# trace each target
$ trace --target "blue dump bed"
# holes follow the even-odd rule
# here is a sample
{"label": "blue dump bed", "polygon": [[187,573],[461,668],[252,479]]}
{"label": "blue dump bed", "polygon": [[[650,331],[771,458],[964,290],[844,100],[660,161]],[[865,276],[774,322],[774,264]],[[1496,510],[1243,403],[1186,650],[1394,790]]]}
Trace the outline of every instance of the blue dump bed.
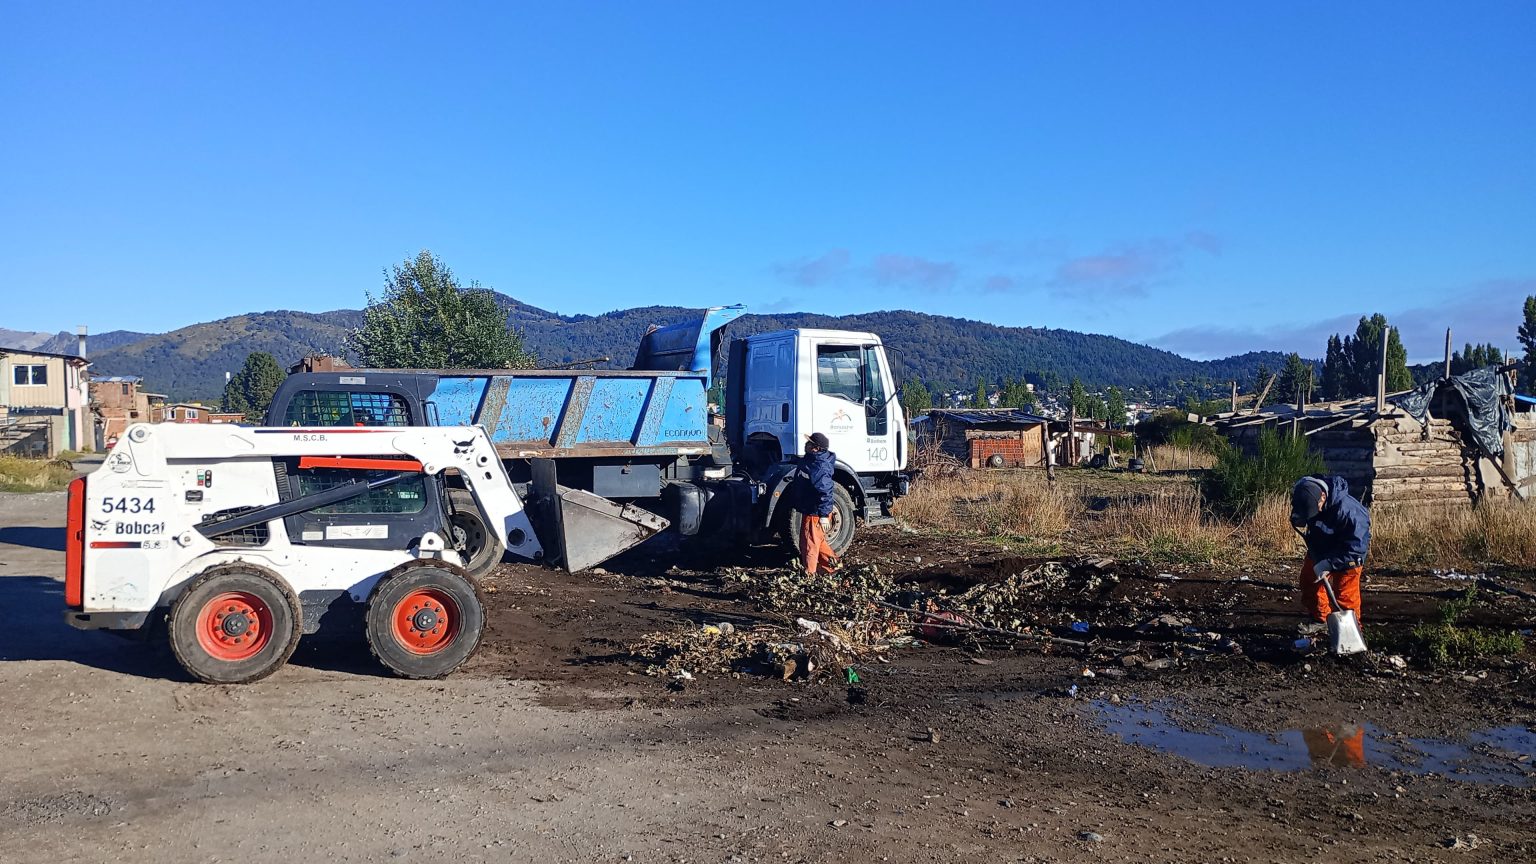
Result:
{"label": "blue dump bed", "polygon": [[439,425],[482,424],[503,457],[696,455],[708,453],[707,373],[654,371],[487,371],[442,371],[429,398]]}

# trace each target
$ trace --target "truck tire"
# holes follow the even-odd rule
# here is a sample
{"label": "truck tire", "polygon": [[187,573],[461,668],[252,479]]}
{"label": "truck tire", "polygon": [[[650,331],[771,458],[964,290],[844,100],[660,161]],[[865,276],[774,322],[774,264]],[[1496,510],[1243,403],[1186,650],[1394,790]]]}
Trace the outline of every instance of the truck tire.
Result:
{"label": "truck tire", "polygon": [[[831,515],[832,525],[827,534],[827,539],[834,555],[841,557],[852,544],[855,533],[855,507],[851,496],[843,486],[834,483],[833,491],[834,509]],[[790,545],[797,555],[800,551],[800,526],[803,514],[795,509],[791,509],[786,531]]]}
{"label": "truck tire", "polygon": [[405,564],[382,577],[372,590],[365,613],[366,637],[371,653],[387,668],[399,676],[409,678],[441,678],[458,668],[477,650],[483,636],[485,619],[484,601],[476,581],[461,569],[441,561],[424,561]]}
{"label": "truck tire", "polygon": [[302,632],[302,611],[296,595],[278,575],[252,565],[238,564],[212,568],[196,577],[172,605],[167,623],[170,647],[178,663],[197,680],[207,683],[242,684],[263,679],[285,664],[295,650]]}
{"label": "truck tire", "polygon": [[447,490],[451,536],[449,540],[464,559],[464,570],[471,576],[477,579],[487,574],[502,560],[505,548],[486,522],[470,490],[454,488]]}

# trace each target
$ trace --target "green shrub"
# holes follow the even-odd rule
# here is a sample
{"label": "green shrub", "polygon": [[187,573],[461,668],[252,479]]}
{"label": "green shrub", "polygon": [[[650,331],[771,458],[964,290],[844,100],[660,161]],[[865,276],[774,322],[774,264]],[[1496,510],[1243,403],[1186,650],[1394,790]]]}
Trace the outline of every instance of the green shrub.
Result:
{"label": "green shrub", "polygon": [[1525,646],[1525,640],[1518,632],[1459,626],[1460,619],[1474,606],[1477,594],[1476,588],[1471,588],[1461,598],[1445,602],[1439,608],[1439,620],[1416,625],[1410,633],[1413,646],[1433,666],[1443,666],[1453,662],[1467,662],[1480,660],[1488,657],[1518,654]]}
{"label": "green shrub", "polygon": [[1223,442],[1216,465],[1202,478],[1202,490],[1209,504],[1234,516],[1248,517],[1253,515],[1265,499],[1287,494],[1294,483],[1305,475],[1322,473],[1325,469],[1321,457],[1310,451],[1305,438],[1293,438],[1266,428],[1259,437],[1256,456],[1250,457],[1237,448]]}
{"label": "green shrub", "polygon": [[1197,449],[1216,454],[1225,444],[1225,439],[1212,427],[1189,421],[1185,413],[1176,409],[1169,409],[1158,412],[1148,419],[1137,424],[1134,431],[1138,442],[1150,446],[1169,444],[1185,449]]}

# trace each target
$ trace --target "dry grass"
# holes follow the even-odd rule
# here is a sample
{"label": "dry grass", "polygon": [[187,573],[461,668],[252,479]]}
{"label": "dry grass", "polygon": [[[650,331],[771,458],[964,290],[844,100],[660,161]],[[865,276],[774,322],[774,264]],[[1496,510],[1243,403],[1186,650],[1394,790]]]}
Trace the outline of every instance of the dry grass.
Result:
{"label": "dry grass", "polygon": [[1039,471],[988,472],[965,471],[922,479],[913,485],[911,493],[897,503],[895,515],[911,527],[950,533],[998,537],[1028,542],[1040,549],[1074,548],[1082,552],[1100,551],[1158,562],[1196,564],[1235,563],[1253,557],[1295,553],[1297,540],[1288,523],[1289,506],[1285,500],[1268,501],[1252,519],[1237,524],[1211,513],[1203,504],[1197,485],[1189,482],[1130,483],[1108,491],[1102,485],[1091,489],[1061,480],[1053,488]]}
{"label": "dry grass", "polygon": [[1148,460],[1150,470],[1161,472],[1166,471],[1202,470],[1214,467],[1218,458],[1206,448],[1181,446],[1173,444],[1162,444],[1149,447],[1144,457]]}
{"label": "dry grass", "polygon": [[73,470],[65,463],[39,459],[29,459],[12,456],[0,456],[0,491],[15,492],[30,492],[53,491],[65,488],[74,475]]}
{"label": "dry grass", "polygon": [[1061,483],[1051,487],[1042,472],[1019,471],[1015,472],[961,471],[922,479],[897,504],[894,514],[911,526],[949,533],[973,534],[1024,539],[1047,545],[1058,543],[1068,529],[1073,515],[1082,510],[1081,497]]}
{"label": "dry grass", "polygon": [[1526,502],[1490,501],[1476,507],[1452,505],[1378,508],[1373,512],[1372,559],[1377,564],[1400,567],[1476,568],[1491,564],[1525,567],[1536,566],[1536,506]]}

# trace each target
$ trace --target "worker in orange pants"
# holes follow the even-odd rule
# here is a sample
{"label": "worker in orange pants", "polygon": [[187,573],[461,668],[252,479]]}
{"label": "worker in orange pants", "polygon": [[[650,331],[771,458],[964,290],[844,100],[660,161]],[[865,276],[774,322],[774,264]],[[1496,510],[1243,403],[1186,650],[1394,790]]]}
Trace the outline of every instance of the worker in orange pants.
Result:
{"label": "worker in orange pants", "polygon": [[1347,482],[1340,476],[1311,475],[1300,479],[1293,487],[1291,521],[1296,530],[1302,533],[1308,552],[1298,580],[1302,601],[1311,617],[1321,625],[1334,610],[1321,579],[1325,574],[1333,586],[1343,607],[1354,612],[1357,623],[1361,618],[1361,580],[1370,542],[1370,515],[1361,503],[1350,494]]}
{"label": "worker in orange pants", "polygon": [[811,575],[836,569],[837,559],[826,537],[826,528],[829,527],[830,518],[807,514],[801,519],[800,540],[801,562],[806,572]]}
{"label": "worker in orange pants", "polygon": [[799,531],[801,562],[806,572],[811,575],[836,569],[836,557],[825,535],[831,526],[831,515],[836,508],[833,477],[836,458],[829,448],[829,440],[825,434],[817,432],[807,436],[802,457],[797,466],[790,490],[792,507],[802,515]]}
{"label": "worker in orange pants", "polygon": [[[1317,575],[1316,566],[1309,556],[1304,560],[1298,582],[1302,601],[1306,610],[1315,621],[1324,622],[1333,611],[1327,592]],[[1362,606],[1360,589],[1363,567],[1357,566],[1341,571],[1334,571],[1327,573],[1342,607],[1354,612],[1357,622],[1361,621]]]}

